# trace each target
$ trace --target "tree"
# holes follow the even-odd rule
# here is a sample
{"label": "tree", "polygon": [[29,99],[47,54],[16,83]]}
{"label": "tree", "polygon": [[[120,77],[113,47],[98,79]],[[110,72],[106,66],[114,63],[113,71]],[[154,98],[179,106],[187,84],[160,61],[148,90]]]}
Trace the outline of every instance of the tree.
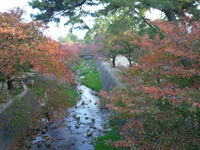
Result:
{"label": "tree", "polygon": [[83,22],[82,17],[84,16],[93,15],[93,13],[89,10],[85,11],[84,6],[94,6],[98,5],[98,1],[88,0],[75,0],[77,1],[71,0],[48,0],[44,1],[36,0],[31,1],[33,2],[29,2],[29,5],[33,7],[31,8],[38,8],[41,12],[41,13],[34,16],[35,19],[38,20],[43,20],[46,22],[54,21],[56,22],[60,22],[60,16],[69,17],[69,21],[66,22],[65,25],[71,24],[73,26],[77,23],[83,25],[79,28],[86,29],[84,28],[88,29],[87,25]]}
{"label": "tree", "polygon": [[[178,22],[179,28],[175,25],[167,21],[158,20],[152,23],[157,26],[159,30],[164,36],[161,38],[159,34],[158,34],[152,39],[146,37],[142,38],[141,45],[135,41],[131,44],[138,44],[144,51],[140,57],[137,58],[141,60],[124,72],[123,80],[127,85],[126,89],[115,89],[109,93],[101,92],[102,99],[107,105],[108,108],[115,112],[117,121],[119,120],[125,124],[120,129],[121,140],[117,141],[108,141],[106,142],[116,147],[129,147],[139,149],[198,149],[199,145],[199,136],[198,132],[199,128],[199,114],[200,110],[199,91],[200,85],[199,81],[200,77],[200,72],[199,68],[200,62],[199,48],[200,34],[200,21],[194,21],[190,23],[189,18],[181,19],[183,20]],[[187,65],[182,61],[186,59],[187,61]]]}
{"label": "tree", "polygon": [[3,77],[2,78],[7,81],[8,89],[12,89],[12,80],[16,79],[17,77],[22,75],[31,68],[39,75],[43,74],[47,74],[49,75],[54,74],[59,78],[71,82],[72,80],[70,71],[67,68],[66,63],[70,61],[68,56],[60,49],[58,43],[49,38],[48,38],[43,35],[43,31],[47,28],[43,22],[37,22],[33,21],[25,23],[21,17],[23,13],[22,9],[17,8],[16,10],[12,10],[8,13],[0,13],[0,69],[0,73]]}
{"label": "tree", "polygon": [[[139,17],[152,28],[152,26],[145,17],[145,16],[144,12],[150,9],[151,8],[157,9],[163,12],[166,16],[169,21],[176,21],[176,17],[184,16],[184,14],[183,10],[189,11],[193,15],[195,20],[197,20],[200,16],[199,17],[199,12],[200,10],[197,8],[199,4],[198,0],[176,0],[178,1],[170,0],[163,1],[155,0],[148,0],[150,1],[143,0],[123,0],[119,1],[107,0],[79,0],[75,1],[71,0],[66,1],[64,0],[48,0],[44,1],[34,0],[33,1],[28,3],[33,7],[31,8],[38,8],[41,12],[41,13],[34,16],[36,20],[43,20],[46,22],[54,21],[58,22],[60,21],[59,17],[62,16],[69,17],[69,21],[65,23],[67,24],[71,24],[72,26],[77,23],[83,25],[82,28],[88,28],[86,24],[84,22],[82,18],[89,15],[94,16],[98,16],[103,14],[105,15],[110,14],[114,14],[121,11],[126,12],[130,14],[135,15]],[[106,6],[101,10],[96,12],[97,13],[92,12],[89,10],[83,9],[85,5],[86,6],[95,6],[97,5],[102,5]]]}
{"label": "tree", "polygon": [[75,42],[73,43],[78,42],[78,37],[72,33],[68,33],[66,37],[67,42]]}
{"label": "tree", "polygon": [[66,37],[59,36],[58,39],[59,42],[65,43],[74,42],[74,43],[79,41],[78,37],[72,33],[68,33]]}

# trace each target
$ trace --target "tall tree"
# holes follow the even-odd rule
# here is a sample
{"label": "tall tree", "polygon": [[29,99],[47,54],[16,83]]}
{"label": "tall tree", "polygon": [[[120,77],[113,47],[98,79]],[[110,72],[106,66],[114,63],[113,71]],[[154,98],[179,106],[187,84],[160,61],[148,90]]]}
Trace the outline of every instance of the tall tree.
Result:
{"label": "tall tree", "polygon": [[65,62],[69,62],[69,58],[63,51],[59,49],[59,44],[51,39],[44,36],[43,31],[47,28],[43,22],[38,22],[32,21],[26,24],[21,17],[23,13],[19,8],[15,10],[12,10],[8,13],[0,13],[0,70],[0,74],[2,74],[4,80],[6,80],[8,84],[8,89],[12,89],[12,80],[21,75],[25,72],[31,68],[35,70],[39,74],[55,74],[58,78],[68,80],[66,81],[71,81],[71,74],[67,67]]}
{"label": "tall tree", "polygon": [[98,11],[102,14],[113,14],[117,12],[115,11],[125,11],[137,16],[143,19],[143,21],[149,25],[151,28],[151,25],[145,17],[144,11],[148,10],[151,8],[157,9],[165,13],[165,14],[169,21],[175,21],[177,16],[178,17],[184,15],[183,10],[188,11],[194,16],[194,19],[198,19],[200,16],[199,14],[200,10],[197,8],[199,4],[199,0],[167,0],[163,1],[157,0],[122,0],[118,1],[110,0],[75,0],[77,1],[71,0],[47,0],[43,1],[37,0],[32,0],[34,1],[28,3],[33,7],[31,8],[37,8],[42,12],[34,16],[36,20],[43,20],[46,22],[54,21],[59,22],[60,20],[59,16],[69,17],[69,20],[65,23],[68,24],[75,25],[76,23],[84,25],[81,27],[84,28],[88,28],[86,24],[84,23],[83,18],[84,17],[89,15],[93,16],[97,16],[100,14],[98,13],[91,12],[91,9],[84,9],[85,6],[92,6],[101,5],[106,6],[100,11]]}
{"label": "tall tree", "polygon": [[60,36],[59,38],[58,36],[58,41],[64,43],[74,42],[74,43],[79,41],[78,37],[72,33],[68,33],[66,37]]}

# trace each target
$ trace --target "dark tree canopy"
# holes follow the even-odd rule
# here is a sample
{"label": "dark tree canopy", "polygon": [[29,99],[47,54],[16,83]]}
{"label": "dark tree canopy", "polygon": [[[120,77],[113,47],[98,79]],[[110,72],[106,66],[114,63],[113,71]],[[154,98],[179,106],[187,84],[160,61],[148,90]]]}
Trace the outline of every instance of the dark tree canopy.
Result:
{"label": "dark tree canopy", "polygon": [[[128,12],[129,14],[136,15],[144,20],[148,24],[147,20],[145,18],[144,12],[152,8],[157,9],[163,12],[166,16],[169,21],[176,21],[176,18],[184,15],[183,11],[190,11],[191,14],[193,14],[195,20],[200,18],[200,10],[197,8],[199,4],[198,0],[167,0],[163,1],[157,0],[118,0],[120,1],[112,0],[34,0],[28,4],[33,8],[37,8],[41,11],[39,14],[32,16],[37,20],[44,20],[45,22],[49,22],[53,21],[58,22],[60,21],[60,16],[68,17],[68,21],[64,25],[70,25],[74,26],[76,24],[82,25],[76,28],[80,28],[84,29],[89,27],[84,23],[83,18],[84,17],[89,15],[92,16],[105,15],[115,13],[121,11]],[[98,5],[104,5],[103,9],[93,12],[85,6],[96,6]]]}
{"label": "dark tree canopy", "polygon": [[99,3],[93,0],[41,0],[34,0],[31,2],[29,2],[29,5],[33,7],[31,8],[36,8],[40,10],[40,13],[36,15],[32,15],[33,18],[37,20],[43,20],[48,23],[49,22],[53,21],[59,23],[60,21],[60,16],[67,17],[69,17],[69,20],[64,24],[66,25],[70,24],[72,25],[77,24],[77,23],[82,25],[82,28],[87,28],[86,24],[83,22],[82,17],[84,17],[88,15],[93,15],[93,13],[89,10],[85,11],[84,8],[84,6],[93,6],[98,4]]}

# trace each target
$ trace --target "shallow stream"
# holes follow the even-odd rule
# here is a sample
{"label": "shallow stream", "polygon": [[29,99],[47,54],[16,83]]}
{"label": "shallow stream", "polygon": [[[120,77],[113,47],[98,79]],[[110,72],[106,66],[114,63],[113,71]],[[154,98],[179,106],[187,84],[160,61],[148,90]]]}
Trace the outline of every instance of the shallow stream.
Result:
{"label": "shallow stream", "polygon": [[65,119],[50,125],[45,129],[41,130],[30,144],[29,147],[32,150],[48,150],[46,149],[53,150],[94,150],[93,142],[93,138],[103,135],[109,131],[108,120],[109,113],[107,110],[100,108],[98,104],[99,100],[94,91],[84,85],[80,85],[80,82],[78,81],[77,89],[80,95],[80,99],[74,107],[68,109],[69,114]]}

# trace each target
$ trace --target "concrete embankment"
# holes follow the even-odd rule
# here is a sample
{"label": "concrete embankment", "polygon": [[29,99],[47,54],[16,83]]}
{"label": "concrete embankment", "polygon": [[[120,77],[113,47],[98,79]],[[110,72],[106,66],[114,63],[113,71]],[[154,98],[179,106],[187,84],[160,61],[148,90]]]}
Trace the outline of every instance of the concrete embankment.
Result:
{"label": "concrete embankment", "polygon": [[31,123],[30,121],[32,120],[34,116],[34,112],[36,112],[40,110],[40,106],[36,101],[35,97],[29,91],[26,85],[23,85],[24,91],[13,99],[10,99],[9,102],[0,108],[0,150],[9,150],[25,131],[26,129]]}
{"label": "concrete embankment", "polygon": [[102,60],[97,57],[99,56],[95,56],[94,59],[96,63],[97,68],[99,72],[103,87],[104,91],[108,92],[109,91],[113,88],[111,87],[121,86],[119,87],[125,88],[125,87],[114,75],[111,70],[105,63],[101,61]]}

